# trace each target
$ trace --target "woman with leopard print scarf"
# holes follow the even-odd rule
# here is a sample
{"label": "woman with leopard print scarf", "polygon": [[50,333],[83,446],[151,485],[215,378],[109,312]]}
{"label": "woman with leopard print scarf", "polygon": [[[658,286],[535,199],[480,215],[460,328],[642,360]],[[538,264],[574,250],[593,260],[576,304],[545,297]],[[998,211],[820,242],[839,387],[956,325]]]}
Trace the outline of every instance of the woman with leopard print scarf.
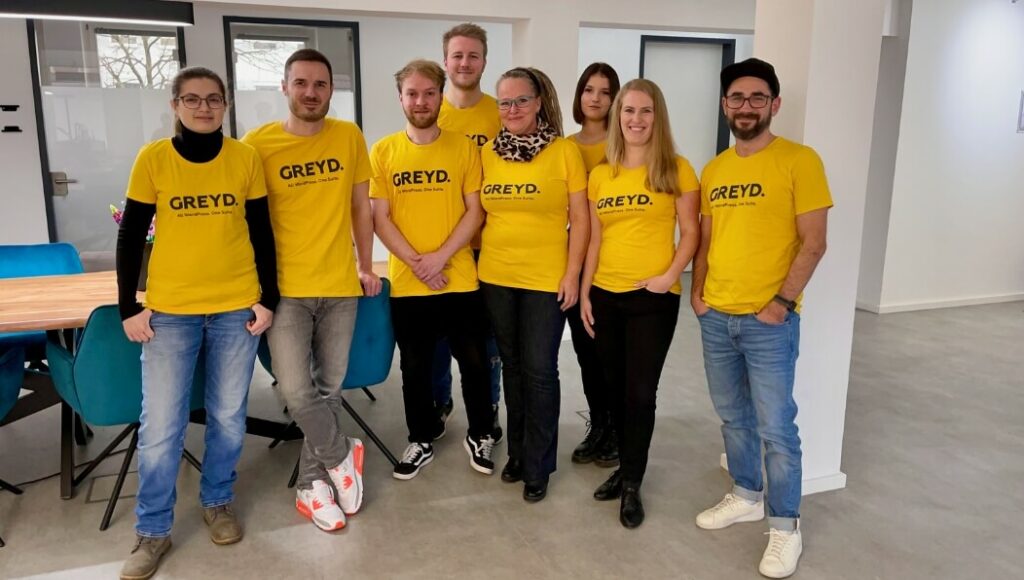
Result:
{"label": "woman with leopard print scarf", "polygon": [[589,218],[586,194],[587,174],[581,154],[572,142],[562,137],[562,120],[555,90],[546,74],[534,68],[514,68],[502,75],[497,84],[497,97],[502,127],[494,140],[484,146],[481,152],[483,171],[482,203],[486,214],[479,265],[479,278],[502,358],[508,429],[508,462],[500,475],[505,482],[524,481],[523,498],[531,503],[546,497],[550,473],[555,472],[560,396],[558,353],[567,310],[577,303],[580,276],[588,240]]}

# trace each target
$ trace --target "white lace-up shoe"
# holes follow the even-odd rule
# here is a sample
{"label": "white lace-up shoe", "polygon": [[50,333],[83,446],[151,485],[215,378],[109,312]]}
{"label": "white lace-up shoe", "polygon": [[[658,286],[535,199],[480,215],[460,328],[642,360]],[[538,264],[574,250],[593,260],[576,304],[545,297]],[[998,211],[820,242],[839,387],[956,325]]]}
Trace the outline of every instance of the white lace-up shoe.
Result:
{"label": "white lace-up shoe", "polygon": [[711,530],[721,529],[736,523],[760,521],[764,518],[764,501],[751,502],[729,492],[717,505],[702,512],[696,518],[696,524],[701,528]]}
{"label": "white lace-up shoe", "polygon": [[773,528],[768,532],[769,541],[759,566],[759,572],[763,575],[770,578],[787,578],[795,572],[802,552],[802,539],[799,527],[792,531],[784,531]]}
{"label": "white lace-up shoe", "polygon": [[343,528],[346,524],[346,518],[341,508],[337,505],[331,485],[322,480],[315,480],[312,489],[307,490],[301,489],[297,490],[296,501],[296,509],[304,516],[308,518],[319,528],[325,531],[333,531]]}

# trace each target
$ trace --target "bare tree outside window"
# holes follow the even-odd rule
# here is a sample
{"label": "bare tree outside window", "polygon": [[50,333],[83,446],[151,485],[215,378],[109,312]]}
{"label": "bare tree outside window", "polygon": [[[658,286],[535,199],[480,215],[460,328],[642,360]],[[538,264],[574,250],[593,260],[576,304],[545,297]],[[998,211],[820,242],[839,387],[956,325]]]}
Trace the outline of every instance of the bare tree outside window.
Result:
{"label": "bare tree outside window", "polygon": [[160,89],[166,88],[179,69],[176,40],[173,36],[154,34],[124,33],[112,31],[96,32],[101,87],[108,88],[139,87],[143,88]]}
{"label": "bare tree outside window", "polygon": [[234,51],[236,59],[236,89],[241,90],[270,89],[275,90],[279,88],[286,60],[293,52],[307,46],[306,41],[301,39],[293,40],[278,39],[268,40],[244,38],[234,38]]}

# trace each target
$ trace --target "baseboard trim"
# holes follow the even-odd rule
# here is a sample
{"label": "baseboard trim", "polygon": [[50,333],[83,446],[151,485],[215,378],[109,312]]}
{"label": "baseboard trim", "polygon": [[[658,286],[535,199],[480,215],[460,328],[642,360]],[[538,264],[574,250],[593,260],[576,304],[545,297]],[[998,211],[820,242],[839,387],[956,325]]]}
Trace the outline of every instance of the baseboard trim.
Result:
{"label": "baseboard trim", "polygon": [[[802,494],[803,496],[846,488],[847,475],[841,471],[837,473],[810,479],[805,478],[802,483]],[[720,453],[720,466],[723,470],[728,471],[727,459],[725,453]]]}
{"label": "baseboard trim", "polygon": [[1011,293],[1013,294],[994,295],[969,298],[931,301],[900,303],[881,305],[873,305],[857,302],[857,307],[869,311],[884,314],[944,308],[1024,301],[1024,293]]}

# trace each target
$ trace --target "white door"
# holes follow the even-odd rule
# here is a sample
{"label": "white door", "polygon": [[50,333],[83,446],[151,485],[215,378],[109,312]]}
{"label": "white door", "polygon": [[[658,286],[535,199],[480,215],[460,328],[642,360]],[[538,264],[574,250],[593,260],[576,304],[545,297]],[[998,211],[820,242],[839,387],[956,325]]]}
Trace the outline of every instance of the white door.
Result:
{"label": "white door", "polygon": [[722,68],[723,56],[723,45],[718,43],[668,41],[652,41],[644,40],[644,58],[642,76],[657,83],[665,95],[674,139],[678,152],[688,159],[699,176],[704,165],[716,156],[719,138],[720,102],[720,87],[719,74]]}

